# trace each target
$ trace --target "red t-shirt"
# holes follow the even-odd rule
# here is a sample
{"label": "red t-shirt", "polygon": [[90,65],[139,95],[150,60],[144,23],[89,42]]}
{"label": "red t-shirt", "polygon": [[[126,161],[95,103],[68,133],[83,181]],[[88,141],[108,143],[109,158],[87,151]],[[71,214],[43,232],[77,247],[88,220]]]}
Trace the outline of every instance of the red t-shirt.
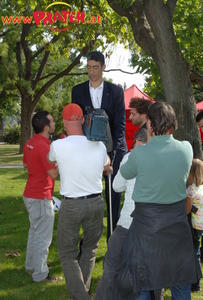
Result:
{"label": "red t-shirt", "polygon": [[45,137],[39,134],[35,134],[31,139],[26,142],[24,149],[23,162],[27,164],[28,174],[28,178],[24,192],[24,196],[28,198],[33,198],[41,200],[44,200],[45,196],[48,199],[52,199],[53,192],[54,188],[54,180],[48,175],[47,170],[55,168],[55,165],[48,163],[47,159],[47,155],[50,149],[50,141]]}

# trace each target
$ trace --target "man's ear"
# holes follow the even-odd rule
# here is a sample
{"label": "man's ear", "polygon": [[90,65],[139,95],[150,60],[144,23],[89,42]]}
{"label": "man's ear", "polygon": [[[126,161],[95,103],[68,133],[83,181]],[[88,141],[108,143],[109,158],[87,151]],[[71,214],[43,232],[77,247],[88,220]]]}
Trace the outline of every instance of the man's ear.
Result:
{"label": "man's ear", "polygon": [[147,128],[148,126],[151,130],[152,129],[151,124],[151,120],[149,119],[147,119]]}
{"label": "man's ear", "polygon": [[83,116],[82,121],[82,123],[83,125],[85,120]]}
{"label": "man's ear", "polygon": [[148,135],[153,136],[154,135],[152,125],[151,127],[151,123],[150,119],[147,119],[147,125]]}
{"label": "man's ear", "polygon": [[102,71],[104,71],[106,67],[105,63],[102,67]]}
{"label": "man's ear", "polygon": [[44,130],[44,132],[48,132],[50,127],[47,125],[45,125],[44,128],[43,132]]}

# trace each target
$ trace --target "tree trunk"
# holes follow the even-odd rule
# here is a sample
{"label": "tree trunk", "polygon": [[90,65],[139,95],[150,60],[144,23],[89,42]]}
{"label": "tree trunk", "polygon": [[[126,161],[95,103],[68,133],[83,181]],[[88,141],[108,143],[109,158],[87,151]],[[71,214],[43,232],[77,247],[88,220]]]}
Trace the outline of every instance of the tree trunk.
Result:
{"label": "tree trunk", "polygon": [[175,134],[175,137],[180,140],[188,140],[192,145],[194,153],[194,157],[202,158],[201,143],[199,130],[196,123],[195,117],[197,113],[195,100],[190,79],[190,73],[189,66],[183,58],[176,40],[172,25],[171,17],[169,12],[164,5],[160,5],[160,1],[151,1],[149,6],[149,1],[145,7],[147,18],[153,32],[155,41],[155,48],[157,63],[159,69],[166,101],[174,107],[178,121],[178,129]]}
{"label": "tree trunk", "polygon": [[23,96],[22,94],[21,107],[21,133],[20,148],[19,152],[20,154],[23,153],[24,147],[27,140],[31,138],[32,130],[31,122],[32,116],[34,109],[33,104],[32,106],[31,96],[26,93]]}
{"label": "tree trunk", "polygon": [[194,157],[202,158],[202,151],[200,133],[196,123],[195,118],[197,112],[194,97],[190,80],[190,73],[189,66],[181,55],[179,47],[177,43],[173,28],[172,17],[177,1],[177,0],[164,1],[162,0],[154,0],[132,1],[131,6],[123,6],[122,1],[107,0],[109,4],[119,15],[127,17],[132,28],[134,39],[139,46],[143,49],[153,58],[159,69],[161,79],[166,100],[174,109],[176,113],[179,127],[175,134],[175,137],[180,140],[187,140],[191,143],[194,153]]}

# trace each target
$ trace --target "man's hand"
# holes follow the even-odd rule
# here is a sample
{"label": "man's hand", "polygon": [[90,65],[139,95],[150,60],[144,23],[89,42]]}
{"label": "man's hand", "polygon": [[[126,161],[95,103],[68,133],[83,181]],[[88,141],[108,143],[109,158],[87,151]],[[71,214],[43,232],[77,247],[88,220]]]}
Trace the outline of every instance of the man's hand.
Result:
{"label": "man's hand", "polygon": [[110,165],[108,169],[103,172],[104,177],[105,176],[108,176],[109,174],[113,174],[113,167]]}
{"label": "man's hand", "polygon": [[53,179],[55,179],[59,174],[58,166],[55,167],[57,168],[52,169],[47,171],[48,175]]}

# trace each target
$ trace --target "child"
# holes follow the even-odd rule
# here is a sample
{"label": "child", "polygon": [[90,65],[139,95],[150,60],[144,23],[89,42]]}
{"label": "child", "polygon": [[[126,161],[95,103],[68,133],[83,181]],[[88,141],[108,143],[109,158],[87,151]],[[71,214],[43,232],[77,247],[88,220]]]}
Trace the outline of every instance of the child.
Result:
{"label": "child", "polygon": [[[191,220],[193,229],[194,239],[194,244],[198,260],[201,268],[201,263],[200,244],[201,238],[203,235],[203,162],[199,159],[193,159],[192,164],[188,178],[188,181],[190,185],[187,189],[186,207],[187,213],[188,214],[191,210]],[[196,282],[198,283],[192,284],[191,289],[193,291],[200,291],[200,281]]]}

